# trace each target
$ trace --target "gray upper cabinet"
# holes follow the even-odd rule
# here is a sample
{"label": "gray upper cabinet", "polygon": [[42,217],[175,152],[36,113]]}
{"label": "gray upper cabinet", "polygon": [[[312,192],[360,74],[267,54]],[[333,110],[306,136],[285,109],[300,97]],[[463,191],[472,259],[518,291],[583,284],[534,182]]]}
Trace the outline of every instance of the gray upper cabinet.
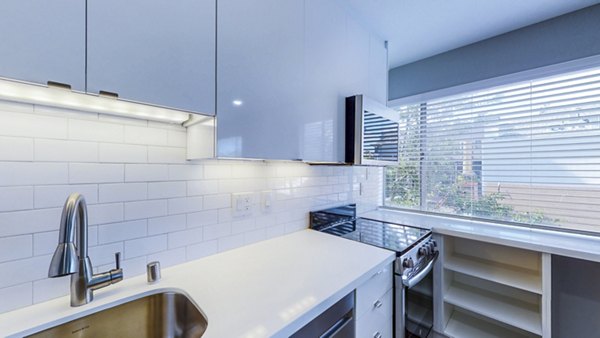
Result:
{"label": "gray upper cabinet", "polygon": [[363,93],[385,104],[387,67],[384,41],[374,36],[350,15],[341,0],[219,0],[218,11],[217,50],[217,138],[218,157],[299,160],[311,162],[344,162],[345,97]]}
{"label": "gray upper cabinet", "polygon": [[215,110],[215,58],[216,0],[177,0],[173,1],[157,0],[88,0],[87,53],[88,66],[87,71],[87,91],[91,93],[107,92],[116,93],[123,99],[213,115]]}
{"label": "gray upper cabinet", "polygon": [[307,128],[303,122],[307,112],[304,109],[304,0],[218,0],[217,75],[218,156],[269,159],[300,159],[300,136]]}
{"label": "gray upper cabinet", "polygon": [[85,91],[85,1],[79,0],[54,0],[50,1],[34,0],[1,0],[0,5],[0,30],[2,34],[0,45],[0,77],[10,78],[35,83],[45,84],[49,81],[58,82],[71,85],[72,89],[80,91]]}

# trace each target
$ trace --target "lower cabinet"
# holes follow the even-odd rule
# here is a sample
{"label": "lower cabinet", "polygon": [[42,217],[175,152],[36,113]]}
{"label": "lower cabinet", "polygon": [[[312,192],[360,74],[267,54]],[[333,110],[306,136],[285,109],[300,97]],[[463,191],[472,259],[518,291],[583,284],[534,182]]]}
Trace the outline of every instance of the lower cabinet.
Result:
{"label": "lower cabinet", "polygon": [[445,236],[437,240],[440,246],[441,257],[439,265],[435,272],[437,288],[434,292],[435,301],[435,330],[451,337],[461,338],[550,337],[550,255],[538,252],[455,237]]}
{"label": "lower cabinet", "polygon": [[356,289],[356,337],[363,338],[393,338],[393,267],[391,264],[372,275],[370,279]]}

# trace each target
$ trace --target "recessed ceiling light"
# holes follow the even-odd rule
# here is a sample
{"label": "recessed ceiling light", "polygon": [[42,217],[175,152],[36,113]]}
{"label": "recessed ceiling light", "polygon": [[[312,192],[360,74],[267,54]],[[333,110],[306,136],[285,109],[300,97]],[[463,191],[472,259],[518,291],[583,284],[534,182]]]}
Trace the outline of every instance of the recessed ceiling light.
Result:
{"label": "recessed ceiling light", "polygon": [[243,103],[243,101],[239,100],[236,100],[232,101],[232,104],[235,106],[241,106]]}

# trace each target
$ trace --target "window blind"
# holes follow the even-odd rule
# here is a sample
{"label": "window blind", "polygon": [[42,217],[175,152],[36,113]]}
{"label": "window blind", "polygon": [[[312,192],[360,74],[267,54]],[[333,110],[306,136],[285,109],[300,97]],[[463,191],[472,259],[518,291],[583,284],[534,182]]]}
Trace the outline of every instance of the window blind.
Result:
{"label": "window blind", "polygon": [[399,111],[401,145],[399,149],[400,165],[386,169],[385,204],[389,206],[416,209],[432,212],[588,231],[600,231],[600,67],[583,71],[477,91],[395,108]]}

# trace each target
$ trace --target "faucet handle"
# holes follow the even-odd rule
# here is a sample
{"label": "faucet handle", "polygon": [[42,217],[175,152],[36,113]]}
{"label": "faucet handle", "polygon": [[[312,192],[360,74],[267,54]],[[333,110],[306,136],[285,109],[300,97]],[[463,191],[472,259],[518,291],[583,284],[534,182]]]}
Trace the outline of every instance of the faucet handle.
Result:
{"label": "faucet handle", "polygon": [[114,269],[118,269],[117,270],[121,268],[121,252],[116,252],[115,255],[115,260],[116,268]]}

